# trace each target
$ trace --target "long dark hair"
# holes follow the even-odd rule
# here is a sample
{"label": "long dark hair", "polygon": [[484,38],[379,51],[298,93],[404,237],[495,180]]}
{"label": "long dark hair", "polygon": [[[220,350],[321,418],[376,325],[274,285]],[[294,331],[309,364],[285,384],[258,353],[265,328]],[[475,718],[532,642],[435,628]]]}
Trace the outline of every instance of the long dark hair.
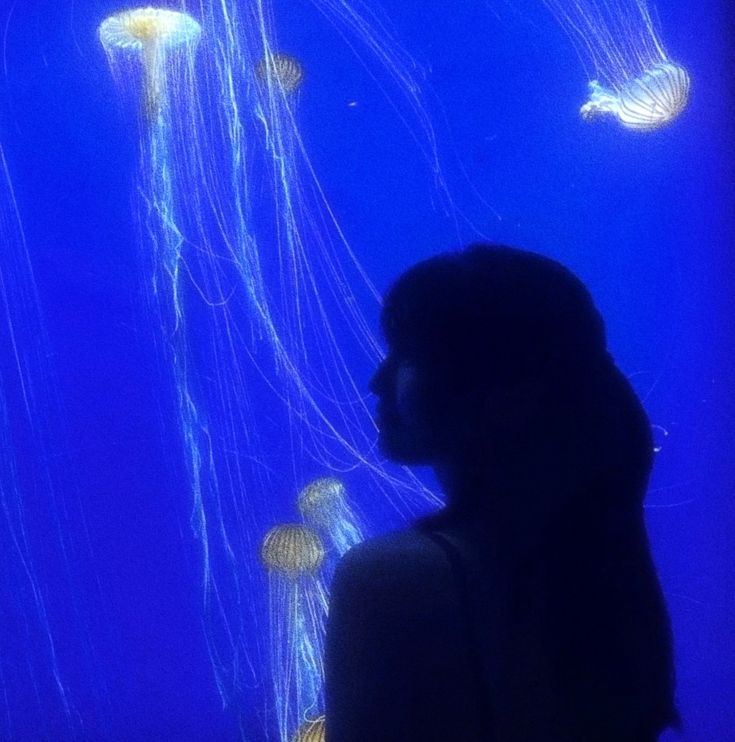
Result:
{"label": "long dark hair", "polygon": [[[561,264],[537,254],[502,246],[476,244],[458,252],[443,254],[419,263],[401,276],[387,295],[382,316],[383,332],[391,348],[431,369],[445,389],[468,398],[467,409],[482,409],[483,394],[524,381],[538,381],[547,390],[525,449],[540,451],[551,478],[529,495],[565,501],[549,523],[542,556],[527,589],[545,591],[544,640],[559,696],[558,704],[574,722],[566,726],[590,735],[604,705],[620,705],[641,721],[628,739],[647,739],[679,721],[675,707],[671,633],[646,534],[642,506],[653,461],[652,431],[642,404],[608,352],[604,323],[585,285]],[[575,472],[573,492],[561,492],[549,462]],[[478,435],[461,443],[471,456],[480,456],[487,441]],[[483,422],[472,422],[478,431]]]}

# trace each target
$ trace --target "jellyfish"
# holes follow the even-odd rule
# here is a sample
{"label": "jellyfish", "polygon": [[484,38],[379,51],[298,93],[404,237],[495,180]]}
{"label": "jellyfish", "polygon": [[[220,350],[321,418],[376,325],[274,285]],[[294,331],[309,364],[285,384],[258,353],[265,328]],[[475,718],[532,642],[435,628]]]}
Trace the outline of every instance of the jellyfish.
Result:
{"label": "jellyfish", "polygon": [[651,131],[661,128],[677,118],[687,105],[691,86],[688,73],[682,65],[670,59],[661,39],[657,24],[646,0],[578,0],[574,3],[563,0],[543,0],[569,36],[590,74],[589,97],[579,110],[582,118],[589,121],[605,116],[612,116],[625,128],[638,131]]}
{"label": "jellyfish", "polygon": [[270,616],[270,654],[273,694],[278,732],[282,742],[290,742],[294,733],[310,716],[319,711],[322,703],[324,635],[328,601],[325,587],[320,574],[325,552],[321,539],[313,529],[300,524],[283,524],[274,527],[266,534],[261,547],[261,559],[268,572]]}
{"label": "jellyfish", "polygon": [[[111,32],[99,32],[122,94],[132,92],[139,112],[140,162],[136,186],[138,249],[166,388],[160,392],[167,434],[178,437],[177,478],[186,480],[193,534],[198,544],[203,625],[217,687],[224,704],[235,711],[263,702],[259,695],[271,648],[259,631],[269,609],[257,555],[261,537],[316,466],[324,471],[349,471],[383,499],[388,515],[398,519],[439,501],[409,470],[387,473],[375,449],[372,411],[353,372],[379,361],[382,350],[363,309],[381,299],[341,226],[302,136],[297,85],[305,74],[295,58],[277,52],[272,0],[252,0],[245,15],[237,0],[197,0],[186,5],[197,21],[187,22],[175,14],[162,32],[153,21],[123,46]],[[410,132],[434,182],[442,181],[432,123],[424,106],[416,64],[368,6],[356,0],[310,0],[358,53],[359,63],[388,95],[398,120],[410,123]],[[323,566],[318,577],[306,574],[290,582],[284,573],[268,569],[277,584],[322,584]],[[292,735],[298,725],[295,717],[286,730]],[[297,687],[310,688],[306,678]]]}
{"label": "jellyfish", "polygon": [[298,497],[298,507],[305,521],[314,527],[324,531],[340,556],[364,539],[363,532],[356,515],[350,505],[344,484],[338,479],[331,477],[325,477],[314,480],[301,490]]}
{"label": "jellyfish", "polygon": [[[151,291],[149,295],[154,314],[161,324],[164,338],[164,355],[171,374],[175,404],[188,473],[195,499],[200,497],[200,483],[206,444],[205,423],[192,387],[190,350],[187,335],[182,283],[185,261],[181,214],[185,208],[177,176],[176,153],[173,149],[178,115],[191,109],[194,97],[193,80],[194,57],[201,31],[198,22],[184,12],[148,7],[118,13],[105,19],[98,28],[98,35],[117,80],[123,87],[129,81],[118,73],[117,63],[125,62],[142,65],[141,107],[143,114],[140,166],[141,223],[146,237],[140,247]],[[178,104],[172,111],[171,102]]]}
{"label": "jellyfish", "polygon": [[326,736],[326,730],[325,717],[320,715],[317,719],[305,722],[299,729],[295,737],[293,738],[293,742],[325,742]]}
{"label": "jellyfish", "polygon": [[265,57],[256,65],[256,74],[261,82],[274,81],[287,95],[294,92],[303,84],[304,70],[299,60],[292,56],[280,53],[276,53],[269,57]]}
{"label": "jellyfish", "polygon": [[655,64],[640,76],[627,81],[616,91],[604,88],[596,80],[590,82],[590,98],[579,111],[586,121],[601,115],[613,115],[627,128],[644,131],[656,129],[668,123],[680,114],[687,104],[690,85],[689,76],[684,68],[676,64],[667,62]]}
{"label": "jellyfish", "polygon": [[101,23],[98,32],[103,47],[110,58],[121,52],[139,56],[142,67],[144,96],[143,109],[147,118],[153,120],[160,115],[165,96],[167,51],[180,47],[190,47],[198,42],[201,31],[199,23],[186,13],[159,8],[146,7],[121,12],[109,17]]}

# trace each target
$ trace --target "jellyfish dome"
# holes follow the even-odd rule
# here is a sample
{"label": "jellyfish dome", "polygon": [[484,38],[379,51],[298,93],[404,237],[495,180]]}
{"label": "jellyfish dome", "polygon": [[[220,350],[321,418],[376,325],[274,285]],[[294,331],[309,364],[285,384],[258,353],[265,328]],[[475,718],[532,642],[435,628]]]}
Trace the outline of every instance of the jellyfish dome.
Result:
{"label": "jellyfish dome", "polygon": [[99,37],[103,46],[107,51],[128,49],[138,51],[150,46],[162,44],[167,47],[176,47],[197,41],[201,32],[200,24],[186,13],[166,9],[147,7],[117,13],[103,21],[99,28]]}
{"label": "jellyfish dome", "polygon": [[326,734],[325,717],[321,716],[314,720],[305,722],[299,729],[292,742],[325,742]]}
{"label": "jellyfish dome", "polygon": [[679,65],[669,62],[663,62],[653,66],[641,75],[629,80],[616,91],[605,88],[596,81],[590,82],[590,97],[580,110],[582,117],[588,121],[602,115],[614,115],[624,127],[635,130],[648,131],[660,128],[673,120],[683,111],[688,101],[690,86],[689,76],[685,69]]}
{"label": "jellyfish dome", "polygon": [[340,556],[349,549],[362,541],[364,530],[355,512],[349,504],[345,486],[340,480],[333,477],[323,477],[312,481],[301,490],[298,497],[298,507],[305,521],[325,534]]}
{"label": "jellyfish dome", "polygon": [[184,12],[148,7],[121,12],[109,17],[101,23],[98,32],[101,43],[111,63],[117,55],[139,58],[142,65],[144,98],[143,102],[145,117],[150,121],[156,121],[165,108],[166,96],[166,70],[169,54],[175,50],[188,51],[195,48],[201,33],[201,27],[195,19]]}
{"label": "jellyfish dome", "polygon": [[261,558],[267,569],[292,577],[297,577],[304,574],[313,574],[321,567],[325,554],[325,550],[319,535],[309,527],[299,524],[283,524],[274,527],[266,535],[261,546]]}
{"label": "jellyfish dome", "polygon": [[332,477],[322,477],[311,482],[302,489],[298,497],[298,507],[304,517],[316,520],[322,520],[324,515],[340,505],[345,499],[345,487],[341,481]]}
{"label": "jellyfish dome", "polygon": [[267,56],[260,61],[256,67],[256,76],[264,83],[274,82],[286,93],[292,93],[298,89],[303,81],[304,73],[303,67],[300,61],[294,57],[286,54],[278,53]]}

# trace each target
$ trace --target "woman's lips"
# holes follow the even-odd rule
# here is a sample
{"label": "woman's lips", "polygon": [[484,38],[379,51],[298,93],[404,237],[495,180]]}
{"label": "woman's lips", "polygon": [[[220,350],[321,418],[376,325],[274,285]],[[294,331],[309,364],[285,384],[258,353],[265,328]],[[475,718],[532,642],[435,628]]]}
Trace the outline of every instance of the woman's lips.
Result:
{"label": "woman's lips", "polygon": [[378,428],[381,429],[390,424],[398,419],[397,414],[384,404],[379,404],[376,408],[375,417],[375,421]]}

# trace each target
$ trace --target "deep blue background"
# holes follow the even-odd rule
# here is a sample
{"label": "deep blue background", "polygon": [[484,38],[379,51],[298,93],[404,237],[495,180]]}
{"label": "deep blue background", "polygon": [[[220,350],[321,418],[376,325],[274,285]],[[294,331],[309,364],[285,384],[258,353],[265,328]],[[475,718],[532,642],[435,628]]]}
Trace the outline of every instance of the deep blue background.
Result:
{"label": "deep blue background", "polygon": [[[382,290],[405,267],[420,258],[481,236],[545,252],[568,263],[589,284],[608,322],[611,349],[645,401],[653,423],[665,429],[648,500],[650,533],[676,636],[679,697],[685,723],[684,739],[700,742],[735,740],[735,507],[735,328],[735,260],[733,248],[733,32],[724,1],[661,0],[658,6],[668,50],[689,69],[693,84],[691,104],[677,123],[654,134],[632,134],[610,123],[584,124],[577,115],[587,81],[568,40],[540,2],[382,2],[401,40],[427,70],[427,92],[447,177],[461,220],[441,209],[427,168],[387,103],[327,22],[305,0],[276,4],[282,46],[301,58],[308,74],[300,99],[301,128],[329,198],[366,269]],[[86,636],[96,656],[94,673],[72,669],[71,687],[89,739],[227,739],[235,737],[233,721],[220,708],[201,629],[196,553],[188,532],[188,494],[171,476],[172,442],[162,438],[152,335],[145,327],[130,200],[138,147],[120,105],[94,31],[101,20],[119,6],[106,0],[75,4],[70,0],[38,0],[9,7],[2,1],[4,75],[0,81],[0,133],[16,186],[58,372],[77,493],[82,500],[93,558],[80,568],[80,589],[93,608]],[[70,631],[62,653],[74,669],[75,635]],[[365,307],[377,327],[377,310]],[[368,370],[357,368],[363,384]]]}

